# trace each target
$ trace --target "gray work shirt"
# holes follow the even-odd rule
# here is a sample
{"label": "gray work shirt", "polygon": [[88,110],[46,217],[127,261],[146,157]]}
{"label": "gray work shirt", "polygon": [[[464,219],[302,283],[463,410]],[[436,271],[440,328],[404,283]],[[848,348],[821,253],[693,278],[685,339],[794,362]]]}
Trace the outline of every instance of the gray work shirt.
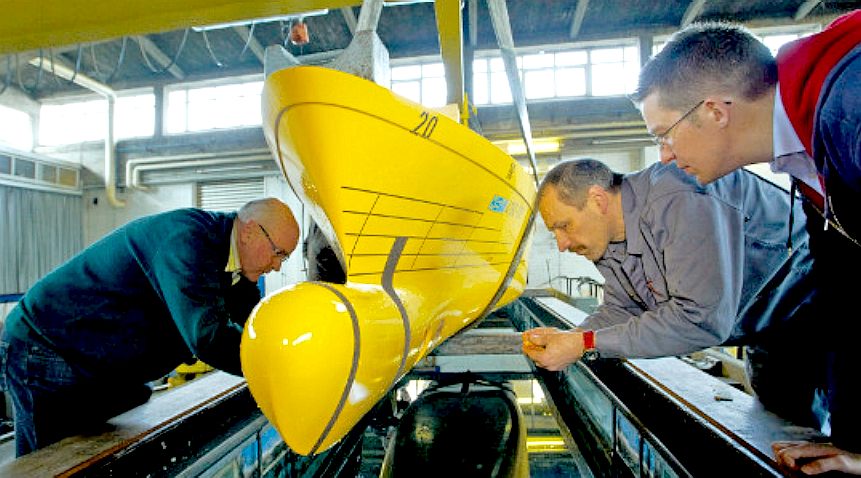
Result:
{"label": "gray work shirt", "polygon": [[580,327],[596,330],[596,345],[602,356],[638,358],[678,355],[725,343],[752,343],[773,324],[796,318],[813,293],[810,255],[801,211],[796,211],[792,254],[787,250],[789,197],[786,191],[744,170],[736,171],[704,187],[672,165],[655,164],[645,170],[625,176],[621,188],[626,240],[611,244],[596,265],[606,280],[604,303]]}

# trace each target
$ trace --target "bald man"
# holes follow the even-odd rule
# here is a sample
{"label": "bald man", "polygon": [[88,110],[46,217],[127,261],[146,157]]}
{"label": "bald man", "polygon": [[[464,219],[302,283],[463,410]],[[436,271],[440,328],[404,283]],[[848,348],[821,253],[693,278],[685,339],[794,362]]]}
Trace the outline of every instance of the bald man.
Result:
{"label": "bald man", "polygon": [[249,202],[236,213],[221,213],[192,209],[181,209],[138,219],[110,233],[35,283],[8,316],[0,343],[0,384],[10,393],[15,410],[17,451],[20,456],[103,423],[108,419],[147,401],[152,391],[146,383],[163,377],[182,363],[196,358],[227,372],[240,376],[239,344],[244,323],[261,296],[255,283],[262,274],[278,269],[296,247],[300,231],[288,206],[272,198]]}

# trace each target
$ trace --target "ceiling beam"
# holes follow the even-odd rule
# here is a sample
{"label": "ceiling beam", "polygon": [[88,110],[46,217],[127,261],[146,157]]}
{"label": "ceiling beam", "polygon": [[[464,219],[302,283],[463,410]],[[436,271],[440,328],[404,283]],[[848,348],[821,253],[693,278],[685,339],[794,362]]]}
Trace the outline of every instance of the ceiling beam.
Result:
{"label": "ceiling beam", "polygon": [[[12,57],[11,57],[11,66],[14,71],[17,60],[18,65],[23,65],[27,63],[31,60],[40,58],[40,54],[45,60],[49,60],[52,56],[60,61],[62,54],[69,52],[76,52],[79,45],[71,45],[69,46],[59,47],[52,50],[45,49],[40,52],[39,50],[24,52],[16,55],[17,59]],[[3,61],[0,61],[0,73],[5,74],[7,62],[5,58]],[[72,54],[73,61],[77,61],[77,53]],[[80,51],[82,56],[86,54],[84,50]],[[87,47],[90,45],[82,45],[82,49]]]}
{"label": "ceiling beam", "polygon": [[242,25],[232,27],[233,29],[248,46],[260,63],[263,64],[264,54],[264,49],[257,39],[253,35],[253,31],[249,28]]}
{"label": "ceiling beam", "polygon": [[701,14],[704,9],[707,0],[693,0],[688,7],[684,13],[680,27],[683,28],[689,25]]}
{"label": "ceiling beam", "polygon": [[357,21],[356,31],[372,31],[376,32],[381,14],[383,5],[383,0],[364,0]]}
{"label": "ceiling beam", "polygon": [[573,16],[571,25],[569,33],[569,38],[576,38],[579,34],[585,15],[587,8],[588,8],[589,0],[578,0],[576,8]]}
{"label": "ceiling beam", "polygon": [[478,4],[479,0],[468,0],[469,29],[470,39],[470,46],[474,48],[477,47],[478,35]]}
{"label": "ceiling beam", "polygon": [[60,58],[55,58],[53,62],[49,59],[41,59],[33,58],[28,62],[37,68],[41,67],[44,71],[55,75],[68,81],[71,81],[82,87],[105,96],[115,96],[115,92],[111,87],[80,72],[75,72],[74,67],[70,65]]}
{"label": "ceiling beam", "polygon": [[343,7],[339,9],[349,29],[351,34],[355,34],[357,26],[357,19],[351,7]]}
{"label": "ceiling beam", "polygon": [[505,68],[522,138],[525,145],[532,169],[536,184],[538,183],[537,168],[531,128],[526,103],[525,95],[520,78],[519,70],[517,66],[513,38],[507,6],[505,0],[488,0],[487,4]]}
{"label": "ceiling beam", "polygon": [[186,75],[175,63],[171,64],[172,60],[153,42],[145,36],[141,35],[134,35],[131,38],[140,45],[143,50],[145,50],[145,54],[152,56],[155,61],[163,68],[167,67],[167,71],[177,79],[183,79]]}
{"label": "ceiling beam", "polygon": [[822,0],[806,0],[799,7],[796,11],[793,17],[795,21],[799,21],[804,19],[810,12],[822,2]]}

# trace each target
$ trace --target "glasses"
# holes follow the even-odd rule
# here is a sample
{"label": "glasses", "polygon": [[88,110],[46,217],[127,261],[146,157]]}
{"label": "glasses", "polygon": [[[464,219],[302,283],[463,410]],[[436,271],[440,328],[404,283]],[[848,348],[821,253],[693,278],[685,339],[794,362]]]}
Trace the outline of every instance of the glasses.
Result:
{"label": "glasses", "polygon": [[271,245],[272,251],[275,256],[280,258],[281,262],[283,262],[289,258],[289,252],[276,246],[275,244],[266,230],[262,225],[258,224],[260,228],[264,235]]}
{"label": "glasses", "polygon": [[705,99],[699,102],[695,105],[683,115],[674,123],[661,134],[655,134],[651,135],[651,139],[658,147],[662,147],[666,145],[671,145],[669,136],[673,129],[678,125],[704,103]]}

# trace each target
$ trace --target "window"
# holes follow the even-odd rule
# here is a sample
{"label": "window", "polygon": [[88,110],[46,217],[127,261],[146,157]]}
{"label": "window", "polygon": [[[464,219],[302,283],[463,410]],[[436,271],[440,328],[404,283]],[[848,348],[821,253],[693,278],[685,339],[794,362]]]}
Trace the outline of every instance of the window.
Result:
{"label": "window", "polygon": [[780,47],[785,44],[807,35],[814,33],[813,31],[806,31],[808,32],[785,33],[759,35],[760,40],[766,45],[774,56],[776,56]]}
{"label": "window", "polygon": [[[797,39],[810,35],[819,31],[820,27],[817,25],[799,25],[801,26],[749,29],[756,36],[768,47],[772,54],[776,56],[779,48],[785,44]],[[653,55],[661,51],[669,39],[669,36],[661,36],[655,38],[653,44]]]}
{"label": "window", "polygon": [[636,46],[620,48],[598,48],[590,50],[590,60],[592,72],[591,80],[592,96],[600,96],[621,95],[632,92],[636,87],[639,71],[639,52]]}
{"label": "window", "polygon": [[31,116],[24,112],[6,106],[0,105],[0,143],[22,151],[31,151],[33,148],[33,137],[32,120]]}
{"label": "window", "polygon": [[166,132],[171,134],[262,125],[261,107],[262,81],[256,79],[236,82],[229,84],[206,86],[187,86],[169,91],[167,95],[167,106],[165,116]]}
{"label": "window", "polygon": [[447,86],[445,78],[445,69],[440,61],[431,62],[391,67],[391,90],[401,96],[429,107],[437,107],[446,105],[447,95]]}
{"label": "window", "polygon": [[[41,108],[39,127],[39,141],[41,145],[51,146],[103,140],[105,136],[107,119],[107,100],[102,98],[71,102],[57,103],[46,103]],[[152,136],[154,132],[155,122],[155,99],[152,93],[120,95],[115,102],[114,134],[117,139]]]}
{"label": "window", "polygon": [[[604,96],[621,95],[632,92],[635,87],[639,70],[639,48],[630,41],[627,45],[607,47],[600,46],[552,51],[542,51],[519,55],[517,61],[526,100],[531,100],[591,96]],[[473,102],[478,105],[512,103],[512,97],[502,57],[487,56],[473,60]]]}

